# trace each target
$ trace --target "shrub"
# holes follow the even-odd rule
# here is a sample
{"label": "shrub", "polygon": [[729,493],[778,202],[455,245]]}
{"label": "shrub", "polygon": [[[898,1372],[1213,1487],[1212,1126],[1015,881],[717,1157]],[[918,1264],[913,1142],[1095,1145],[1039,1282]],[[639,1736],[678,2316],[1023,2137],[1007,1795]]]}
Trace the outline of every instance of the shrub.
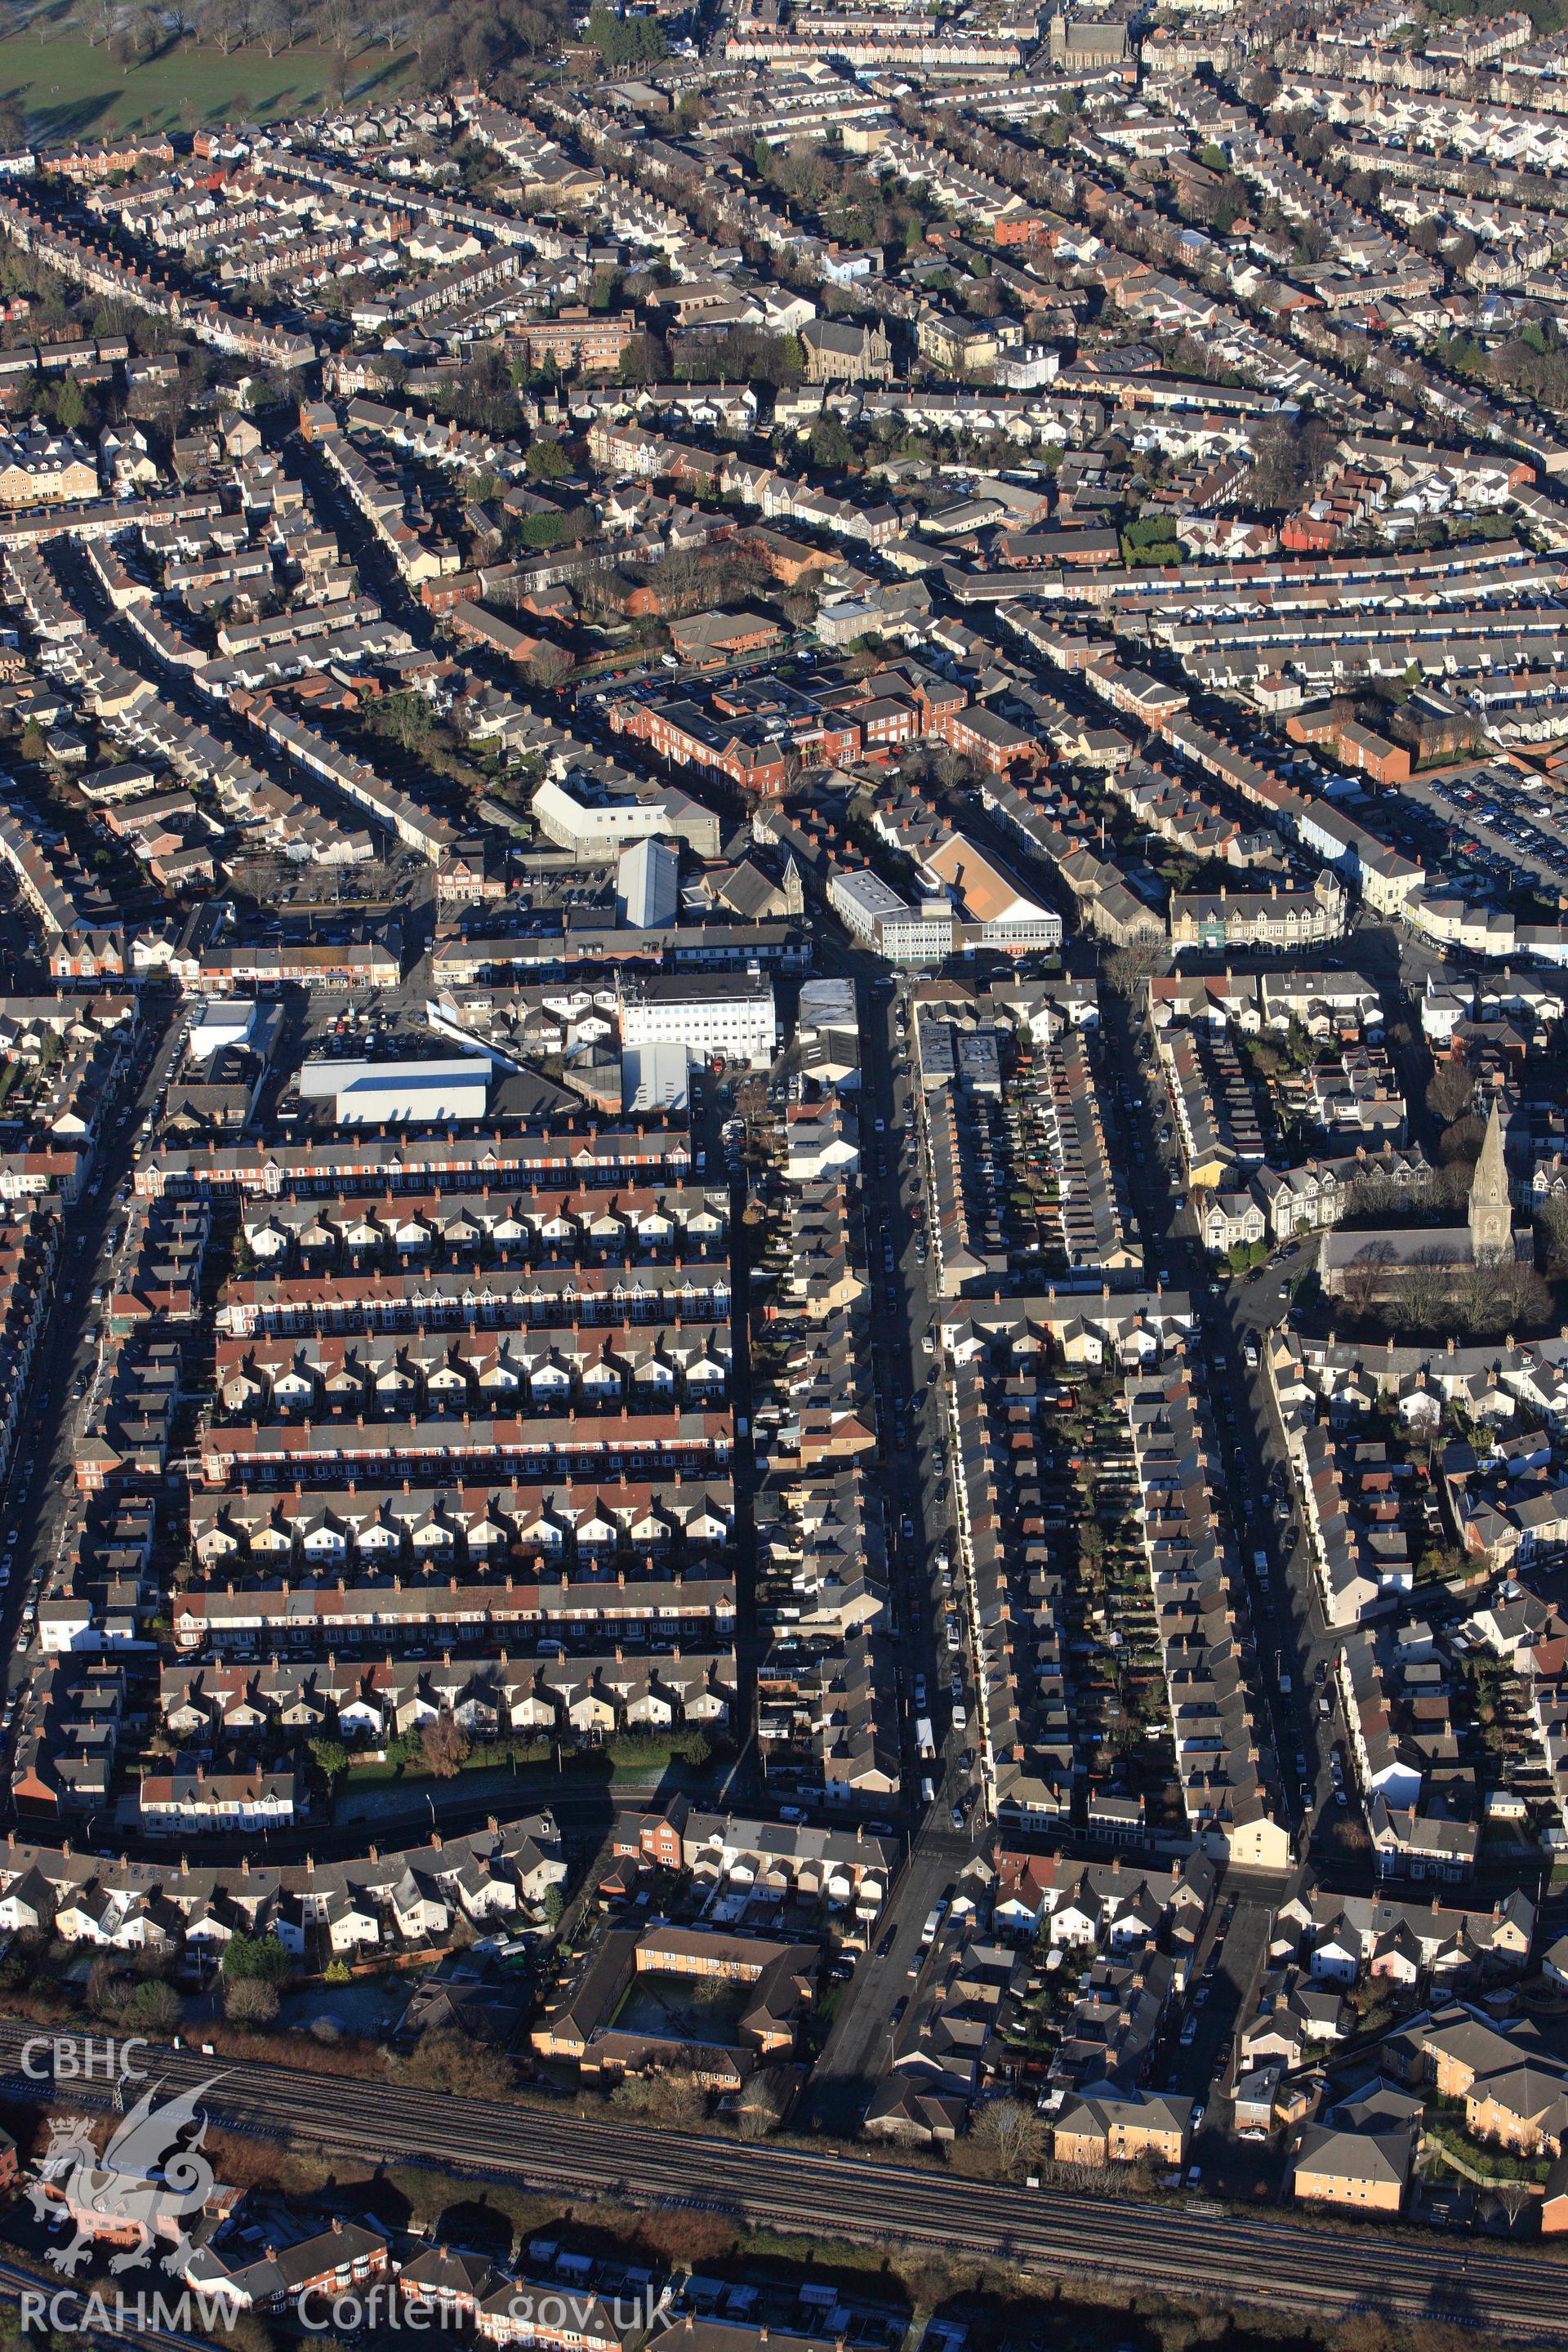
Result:
{"label": "shrub", "polygon": [[279,2012],[279,1998],[274,1984],[260,1977],[240,1977],[228,1981],[225,1992],[226,2015],[235,2023],[263,2028],[276,2021]]}

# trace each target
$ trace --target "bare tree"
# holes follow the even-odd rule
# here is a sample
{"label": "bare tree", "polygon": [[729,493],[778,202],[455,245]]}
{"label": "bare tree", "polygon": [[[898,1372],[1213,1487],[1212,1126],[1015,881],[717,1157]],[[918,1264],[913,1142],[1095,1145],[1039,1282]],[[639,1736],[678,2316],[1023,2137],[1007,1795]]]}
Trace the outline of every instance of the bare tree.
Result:
{"label": "bare tree", "polygon": [[701,2122],[706,2111],[706,2095],[695,2074],[687,2069],[678,2069],[651,2078],[649,2115],[652,2120],[671,2128],[689,2128]]}
{"label": "bare tree", "polygon": [[707,2105],[701,2085],[689,2069],[626,2076],[612,2094],[613,2104],[670,2128],[689,2128],[702,2121]]}
{"label": "bare tree", "polygon": [[414,12],[405,0],[373,0],[368,11],[365,29],[372,37],[384,42],[394,55],[400,47],[411,44],[413,37],[412,19]]}
{"label": "bare tree", "polygon": [[1542,1237],[1546,1260],[1549,1265],[1568,1266],[1568,1196],[1555,1195],[1547,1199],[1537,1218]]}
{"label": "bare tree", "polygon": [[1386,1223],[1399,1221],[1426,1213],[1434,1205],[1434,1184],[1430,1172],[1401,1181],[1377,1170],[1370,1170],[1352,1183],[1347,1205],[1350,1214]]}
{"label": "bare tree", "polygon": [[525,667],[529,682],[541,690],[551,691],[560,687],[574,667],[572,656],[562,647],[542,643],[529,657]]}
{"label": "bare tree", "polygon": [[742,2108],[739,2120],[740,2136],[743,2140],[755,2141],[765,2138],[777,2126],[781,2119],[781,2105],[772,2093],[753,2084]]}
{"label": "bare tree", "polygon": [[1244,491],[1250,503],[1276,509],[1294,507],[1309,490],[1332,454],[1339,436],[1330,420],[1308,411],[1292,418],[1282,416],[1268,419],[1252,438],[1253,466]]}
{"label": "bare tree", "polygon": [[1380,1302],[1394,1254],[1391,1244],[1372,1240],[1359,1250],[1344,1269],[1342,1295],[1351,1314],[1359,1319],[1373,1312]]}
{"label": "bare tree", "polygon": [[1472,1111],[1458,1118],[1445,1129],[1439,1141],[1439,1157],[1447,1166],[1460,1162],[1471,1165],[1479,1159],[1485,1132],[1484,1125],[1479,1116]]}
{"label": "bare tree", "polygon": [[1037,2111],[1015,2098],[1002,2098],[984,2104],[964,2139],[953,2144],[952,2159],[961,2169],[971,2169],[993,2179],[1012,2179],[1039,2159],[1046,2145],[1046,2127]]}
{"label": "bare tree", "polygon": [[325,4],[318,13],[318,26],[321,37],[345,63],[357,42],[359,33],[360,9],[356,0],[325,0]]}
{"label": "bare tree", "polygon": [[246,41],[248,30],[248,0],[210,0],[200,11],[198,28],[201,40],[216,45],[225,58]]}
{"label": "bare tree", "polygon": [[1473,1108],[1473,1078],[1463,1059],[1444,1061],[1436,1065],[1426,1093],[1426,1106],[1436,1118],[1445,1126],[1461,1118]]}
{"label": "bare tree", "polygon": [[421,1744],[426,1767],[433,1778],[455,1779],[470,1753],[470,1741],[468,1734],[450,1710],[445,1710],[426,1720],[421,1727]]}
{"label": "bare tree", "polygon": [[252,27],[254,36],[265,48],[269,59],[275,58],[281,50],[292,46],[297,18],[285,0],[254,0],[252,11]]}
{"label": "bare tree", "polygon": [[1136,1010],[1142,992],[1142,983],[1153,972],[1163,968],[1166,961],[1165,943],[1163,934],[1152,928],[1137,931],[1132,938],[1117,947],[1107,960],[1104,969],[1107,984]]}
{"label": "bare tree", "polygon": [[504,2053],[476,2042],[456,2029],[433,2028],[424,2032],[415,2051],[394,2067],[395,2080],[410,2086],[442,2092],[453,2098],[504,2098],[515,2086],[515,2071]]}
{"label": "bare tree", "polygon": [[1510,2231],[1517,2229],[1521,2214],[1531,2200],[1533,2194],[1532,2187],[1523,2182],[1508,2181],[1499,2185],[1497,2191],[1498,2198],[1507,2215]]}
{"label": "bare tree", "polygon": [[1537,1324],[1544,1318],[1551,1306],[1551,1291],[1531,1264],[1509,1256],[1484,1261],[1470,1269],[1456,1293],[1455,1312],[1459,1328],[1474,1337],[1494,1338]]}
{"label": "bare tree", "polygon": [[1434,1331],[1440,1328],[1452,1295],[1452,1267],[1444,1264],[1441,1250],[1418,1257],[1408,1265],[1394,1297],[1394,1318],[1413,1330]]}

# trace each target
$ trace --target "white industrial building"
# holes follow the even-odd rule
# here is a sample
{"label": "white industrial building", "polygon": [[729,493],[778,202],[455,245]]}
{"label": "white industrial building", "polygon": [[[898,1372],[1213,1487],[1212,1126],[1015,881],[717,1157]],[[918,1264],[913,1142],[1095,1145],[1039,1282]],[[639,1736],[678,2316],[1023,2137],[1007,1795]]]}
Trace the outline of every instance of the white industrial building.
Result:
{"label": "white industrial building", "polygon": [[616,908],[619,922],[637,929],[666,929],[675,924],[679,913],[680,857],[679,845],[668,840],[649,837],[623,851],[616,865]]}
{"label": "white industrial building", "polygon": [[186,1047],[191,1059],[205,1062],[227,1046],[245,1045],[250,1039],[256,1018],[256,1004],[252,1001],[225,1000],[206,1003],[190,1030]]}
{"label": "white industrial building", "polygon": [[542,835],[580,859],[611,861],[637,840],[660,836],[684,838],[699,857],[715,857],[720,854],[721,829],[720,817],[674,783],[655,784],[612,767],[592,776],[576,768],[544,781],[534,793],[531,809]]}
{"label": "white industrial building", "polygon": [[622,974],[619,982],[622,1050],[668,1044],[683,1046],[690,1063],[710,1062],[721,1055],[726,1063],[761,1068],[770,1066],[777,1048],[778,1024],[771,979],[758,971],[740,973],[710,972],[671,975]]}
{"label": "white industrial building", "polygon": [[493,1065],[486,1055],[466,1055],[455,1057],[372,1062],[363,1060],[323,1059],[305,1063],[299,1075],[299,1092],[304,1100],[332,1100],[335,1118],[340,1125],[379,1124],[406,1126],[478,1121],[486,1115]]}
{"label": "white industrial building", "polygon": [[684,1045],[672,1043],[627,1047],[621,1055],[622,1107],[625,1114],[680,1114],[689,1106],[689,1062]]}

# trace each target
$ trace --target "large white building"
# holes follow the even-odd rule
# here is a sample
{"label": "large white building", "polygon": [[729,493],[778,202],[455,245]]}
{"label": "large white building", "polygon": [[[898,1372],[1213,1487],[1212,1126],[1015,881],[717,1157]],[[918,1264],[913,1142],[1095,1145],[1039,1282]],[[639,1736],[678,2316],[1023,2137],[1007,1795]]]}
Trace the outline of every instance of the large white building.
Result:
{"label": "large white building", "polygon": [[962,833],[950,834],[927,853],[925,870],[938,896],[937,885],[949,893],[963,925],[963,946],[991,948],[1010,953],[1053,951],[1063,942],[1063,923],[1056,910],[1030,897],[1009,871]]}
{"label": "large white building", "polygon": [[617,864],[616,887],[617,915],[622,922],[634,929],[668,929],[675,924],[679,913],[680,854],[677,842],[649,836],[622,852]]}
{"label": "large white building", "polygon": [[330,1058],[305,1063],[299,1075],[299,1092],[307,1100],[332,1100],[337,1124],[421,1125],[479,1120],[486,1115],[492,1069],[489,1055],[478,1055],[378,1062]]}
{"label": "large white building", "polygon": [[683,1114],[689,1107],[689,1064],[685,1047],[677,1042],[626,1047],[622,1055],[622,1108],[626,1114]]}
{"label": "large white building", "polygon": [[741,973],[709,972],[670,975],[623,974],[620,981],[621,1040],[624,1050],[669,1044],[684,1045],[689,1063],[710,1062],[716,1057],[752,1067],[767,1067],[777,1048],[778,1024],[771,980],[764,973]]}
{"label": "large white building", "polygon": [[847,929],[891,962],[916,964],[942,963],[953,950],[954,919],[952,908],[944,898],[926,899],[914,908],[874,871],[867,869],[836,871],[827,887],[827,901]]}
{"label": "large white building", "polygon": [[230,1045],[243,1045],[249,1040],[256,1019],[256,1006],[253,1001],[224,999],[207,1002],[191,1030],[187,1047],[191,1059],[203,1062]]}
{"label": "large white building", "polygon": [[541,783],[532,799],[531,811],[542,835],[584,861],[613,861],[636,842],[653,837],[679,837],[689,843],[695,856],[710,858],[720,855],[721,827],[718,815],[675,784],[647,782],[616,769],[593,776],[575,769]]}

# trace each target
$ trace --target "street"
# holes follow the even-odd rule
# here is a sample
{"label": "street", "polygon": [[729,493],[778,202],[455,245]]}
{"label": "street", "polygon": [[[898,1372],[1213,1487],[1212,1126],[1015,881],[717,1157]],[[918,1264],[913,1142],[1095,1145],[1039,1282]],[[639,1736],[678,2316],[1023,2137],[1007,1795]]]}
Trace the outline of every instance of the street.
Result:
{"label": "street", "polygon": [[[119,1195],[128,1182],[139,1129],[163,1093],[184,1042],[185,1021],[166,995],[144,988],[140,993],[140,1035],[121,1072],[119,1091],[103,1104],[101,1130],[83,1198],[65,1212],[65,1233],[56,1276],[54,1302],[33,1365],[30,1390],[31,1413],[6,1485],[4,1507],[7,1559],[35,1563],[27,1583],[16,1572],[5,1591],[0,1629],[7,1646],[5,1682],[7,1706],[30,1678],[37,1659],[21,1622],[24,1607],[36,1606],[62,1552],[62,1535],[72,1498],[71,1482],[77,1441],[102,1369],[97,1335],[101,1318],[92,1293],[108,1290],[123,1270],[126,1223]],[[76,1381],[85,1373],[90,1387],[79,1401],[72,1394]],[[117,1239],[114,1253],[106,1255],[105,1239],[112,1225]]]}

